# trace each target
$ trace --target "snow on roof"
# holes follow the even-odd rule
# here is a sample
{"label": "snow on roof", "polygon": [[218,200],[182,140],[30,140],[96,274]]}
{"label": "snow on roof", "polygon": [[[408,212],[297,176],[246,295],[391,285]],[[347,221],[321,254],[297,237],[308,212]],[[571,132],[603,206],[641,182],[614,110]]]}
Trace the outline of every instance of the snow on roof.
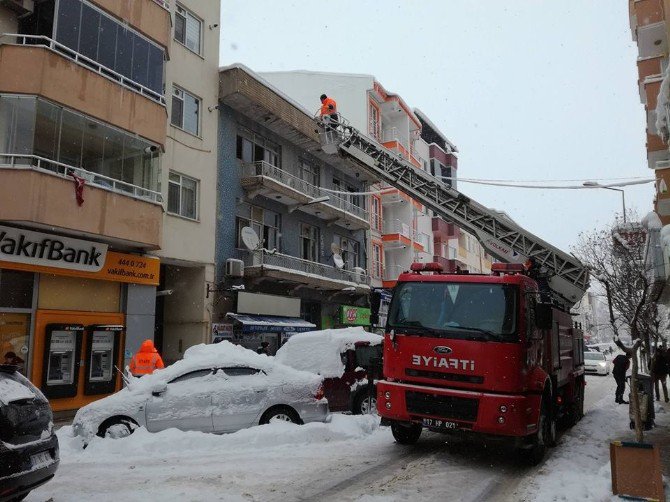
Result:
{"label": "snow on roof", "polygon": [[371,79],[375,79],[374,75],[369,74],[357,73],[351,73],[329,72],[308,70],[304,70],[298,69],[299,70],[275,71],[264,71],[259,73],[264,74],[298,74],[315,75],[319,75],[339,77],[349,77]]}
{"label": "snow on roof", "polygon": [[343,375],[345,368],[340,355],[355,346],[355,342],[367,342],[372,345],[378,345],[382,343],[383,337],[379,335],[367,332],[361,327],[351,327],[339,329],[329,329],[302,333],[294,335],[280,348],[275,357],[278,362],[292,367],[301,370],[319,374],[326,378],[337,378]]}
{"label": "snow on roof", "polygon": [[458,149],[436,125],[430,120],[426,114],[419,109],[415,107],[413,110],[414,114],[418,116],[420,120],[421,120],[428,124],[429,127],[442,138],[445,142],[454,152],[458,152]]}
{"label": "snow on roof", "polygon": [[219,72],[221,72],[232,69],[240,69],[285,100],[299,111],[307,115],[310,119],[314,117],[313,113],[309,111],[297,102],[269,82],[257,73],[241,63],[232,63],[234,64],[219,67]]}

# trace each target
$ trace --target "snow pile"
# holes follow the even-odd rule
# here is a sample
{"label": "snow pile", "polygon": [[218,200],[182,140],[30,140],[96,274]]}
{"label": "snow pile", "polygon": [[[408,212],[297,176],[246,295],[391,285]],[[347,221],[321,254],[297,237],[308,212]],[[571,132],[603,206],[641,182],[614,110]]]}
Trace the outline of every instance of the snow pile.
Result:
{"label": "snow pile", "polygon": [[319,374],[326,378],[340,378],[344,372],[345,366],[340,355],[350,349],[354,349],[357,342],[366,342],[372,345],[380,345],[383,341],[383,336],[367,332],[361,327],[352,327],[339,329],[329,329],[302,333],[294,335],[279,349],[275,357],[278,362],[292,367],[301,370]]}
{"label": "snow pile", "polygon": [[244,429],[234,433],[221,435],[192,431],[183,431],[173,428],[154,433],[149,432],[143,427],[139,428],[130,437],[119,439],[94,437],[85,449],[81,449],[81,438],[75,436],[71,426],[63,427],[57,432],[63,461],[70,463],[120,461],[127,457],[147,455],[159,458],[222,453],[231,454],[237,451],[257,450],[261,451],[271,448],[283,448],[309,444],[326,443],[366,438],[379,428],[379,418],[369,415],[348,416],[342,415],[333,415],[330,423],[315,422],[303,425],[298,425],[287,422],[274,422],[270,424]]}
{"label": "snow pile", "polygon": [[667,67],[664,73],[657,100],[657,105],[655,109],[656,119],[655,126],[659,136],[663,137],[662,131],[666,129],[666,136],[670,125],[667,122],[666,106],[670,97],[670,67]]}
{"label": "snow pile", "polygon": [[659,216],[655,211],[651,211],[646,214],[642,220],[642,225],[649,230],[655,230],[660,231],[663,226]]}

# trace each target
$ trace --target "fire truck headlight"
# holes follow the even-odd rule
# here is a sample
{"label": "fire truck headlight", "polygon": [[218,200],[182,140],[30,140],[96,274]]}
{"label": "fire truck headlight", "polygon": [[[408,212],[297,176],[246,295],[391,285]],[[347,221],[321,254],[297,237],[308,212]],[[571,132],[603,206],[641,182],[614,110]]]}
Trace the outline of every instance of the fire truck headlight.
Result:
{"label": "fire truck headlight", "polygon": [[499,424],[504,424],[505,422],[505,418],[503,416],[499,416],[497,420]]}
{"label": "fire truck headlight", "polygon": [[387,399],[387,400],[391,398],[391,393],[388,391],[387,390],[384,394],[385,399]]}
{"label": "fire truck headlight", "polygon": [[506,405],[502,405],[499,407],[499,411],[502,413],[506,413],[508,410],[507,406]]}
{"label": "fire truck headlight", "polygon": [[391,404],[390,402],[386,402],[385,407],[387,408],[385,409],[389,409],[391,408]]}

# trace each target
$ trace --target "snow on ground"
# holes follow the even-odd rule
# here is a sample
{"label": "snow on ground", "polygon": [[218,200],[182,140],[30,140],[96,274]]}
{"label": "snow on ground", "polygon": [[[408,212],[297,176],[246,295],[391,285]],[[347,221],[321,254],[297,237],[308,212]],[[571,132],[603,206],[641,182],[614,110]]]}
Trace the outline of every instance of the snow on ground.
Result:
{"label": "snow on ground", "polygon": [[63,427],[58,432],[61,451],[61,463],[55,479],[30,494],[28,501],[44,501],[52,498],[53,502],[91,500],[98,502],[122,500],[126,502],[154,500],[204,501],[209,500],[241,501],[292,500],[295,494],[291,489],[292,480],[319,479],[336,475],[339,468],[346,467],[347,452],[355,452],[362,441],[372,445],[393,443],[387,430],[379,427],[378,417],[333,415],[331,423],[313,423],[300,426],[288,423],[274,423],[243,430],[233,434],[217,435],[171,429],[157,433],[149,433],[142,427],[127,439],[95,439],[83,450],[80,438],[72,436],[71,426]]}
{"label": "snow on ground", "polygon": [[[609,447],[610,442],[616,440],[635,441],[634,433],[629,427],[628,406],[614,403],[615,382],[611,376],[606,377],[588,376],[586,392],[597,386],[601,395],[579,423],[563,435],[557,447],[552,450],[548,459],[533,472],[529,473],[517,491],[517,500],[538,502],[561,501],[617,501],[622,500],[612,495]],[[656,427],[667,428],[670,423],[670,405],[656,402]],[[666,499],[670,494],[670,490],[666,483]],[[628,386],[625,394],[628,400]]]}

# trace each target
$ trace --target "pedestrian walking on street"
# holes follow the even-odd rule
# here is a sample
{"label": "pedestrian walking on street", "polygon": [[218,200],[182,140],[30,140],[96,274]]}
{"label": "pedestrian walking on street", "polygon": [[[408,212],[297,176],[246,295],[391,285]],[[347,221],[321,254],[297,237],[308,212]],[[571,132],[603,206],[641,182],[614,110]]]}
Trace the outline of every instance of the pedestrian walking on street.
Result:
{"label": "pedestrian walking on street", "polygon": [[612,374],[617,384],[615,395],[615,402],[621,404],[628,404],[628,402],[623,399],[625,388],[626,373],[630,365],[630,355],[626,354],[620,354],[614,357]]}
{"label": "pedestrian walking on street", "polygon": [[669,402],[666,380],[669,368],[668,361],[668,352],[666,349],[658,347],[652,358],[651,367],[651,374],[654,384],[655,392],[657,401],[660,401],[660,396],[659,381],[662,387],[665,402]]}
{"label": "pedestrian walking on street", "polygon": [[270,355],[269,352],[269,342],[265,341],[263,341],[257,349],[257,353],[260,354]]}
{"label": "pedestrian walking on street", "polygon": [[133,376],[138,377],[152,373],[156,369],[164,368],[164,364],[162,359],[154,345],[152,339],[146,339],[142,344],[139,350],[132,358],[129,366],[129,370]]}

